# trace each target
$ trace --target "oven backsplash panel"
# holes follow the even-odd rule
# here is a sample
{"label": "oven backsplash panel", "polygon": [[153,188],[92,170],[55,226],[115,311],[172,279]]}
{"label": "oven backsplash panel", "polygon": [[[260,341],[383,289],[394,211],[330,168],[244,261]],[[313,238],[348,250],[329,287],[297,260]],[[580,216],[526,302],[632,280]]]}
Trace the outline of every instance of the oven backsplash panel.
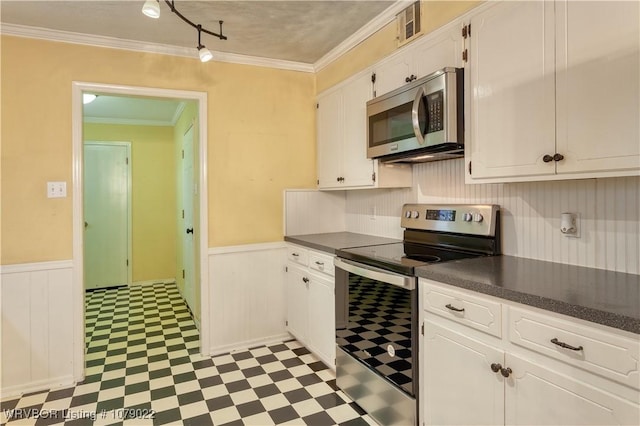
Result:
{"label": "oven backsplash panel", "polygon": [[[464,185],[464,159],[413,165],[414,184],[412,189],[346,191],[346,226],[348,231],[402,239],[400,224],[400,213],[403,203],[494,203],[502,206],[503,254],[637,274],[640,273],[640,177],[634,177],[498,184]],[[579,213],[580,238],[566,237],[559,231],[561,212]]]}

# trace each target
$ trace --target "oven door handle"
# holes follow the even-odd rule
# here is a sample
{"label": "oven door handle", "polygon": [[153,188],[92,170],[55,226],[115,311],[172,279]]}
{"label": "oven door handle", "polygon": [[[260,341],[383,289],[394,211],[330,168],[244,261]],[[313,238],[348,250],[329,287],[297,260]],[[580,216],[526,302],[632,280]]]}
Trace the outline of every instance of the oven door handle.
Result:
{"label": "oven door handle", "polygon": [[336,257],[334,260],[334,266],[345,271],[370,279],[379,281],[406,289],[407,290],[414,290],[416,286],[414,277],[394,273],[378,268],[372,267],[358,263],[353,262]]}

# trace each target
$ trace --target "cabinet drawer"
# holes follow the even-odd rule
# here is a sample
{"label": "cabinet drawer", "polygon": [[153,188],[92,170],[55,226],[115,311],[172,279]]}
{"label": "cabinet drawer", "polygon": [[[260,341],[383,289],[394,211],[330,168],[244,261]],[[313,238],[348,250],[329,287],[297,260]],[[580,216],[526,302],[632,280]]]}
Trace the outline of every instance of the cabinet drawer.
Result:
{"label": "cabinet drawer", "polygon": [[287,252],[287,256],[288,260],[299,264],[304,266],[308,266],[308,260],[309,254],[308,250],[304,249],[294,246],[289,246]]}
{"label": "cabinet drawer", "polygon": [[334,276],[334,270],[333,257],[331,256],[313,252],[309,252],[309,268],[331,276]]}
{"label": "cabinet drawer", "polygon": [[423,309],[427,311],[444,317],[497,337],[501,337],[501,304],[496,302],[462,292],[429,284],[428,281],[421,281],[425,286],[423,301]]}
{"label": "cabinet drawer", "polygon": [[632,387],[637,389],[640,383],[639,366],[640,341],[635,340],[587,326],[581,325],[558,318],[513,307],[509,307],[509,340],[514,344],[540,353]]}

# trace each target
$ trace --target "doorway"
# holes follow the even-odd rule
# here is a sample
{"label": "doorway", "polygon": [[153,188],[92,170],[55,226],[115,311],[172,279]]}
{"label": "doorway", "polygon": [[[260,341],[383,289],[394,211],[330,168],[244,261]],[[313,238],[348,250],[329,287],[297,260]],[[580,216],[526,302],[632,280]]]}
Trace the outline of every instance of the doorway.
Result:
{"label": "doorway", "polygon": [[[183,232],[190,230],[188,236],[191,241],[192,263],[184,269],[192,269],[191,284],[183,290],[183,297],[195,307],[190,307],[194,313],[199,312],[200,338],[200,352],[207,356],[209,351],[207,328],[208,310],[207,214],[208,200],[198,194],[207,194],[206,169],[206,143],[202,143],[206,138],[206,93],[197,92],[117,86],[73,82],[73,186],[74,190],[73,207],[73,222],[74,296],[74,375],[78,380],[84,377],[85,356],[84,347],[84,309],[85,303],[84,284],[85,266],[84,215],[85,195],[83,189],[87,183],[84,175],[83,122],[82,94],[86,92],[97,94],[152,98],[153,99],[176,99],[189,101],[194,105],[196,116],[202,118],[193,121],[181,141],[186,147],[187,154],[192,156],[191,167],[186,170],[176,170],[184,177],[188,177],[190,173],[193,184],[188,186],[193,189],[191,200],[193,208],[185,209],[185,215],[191,215],[191,223]],[[179,232],[176,238],[183,240]],[[180,197],[184,201],[186,196]]]}

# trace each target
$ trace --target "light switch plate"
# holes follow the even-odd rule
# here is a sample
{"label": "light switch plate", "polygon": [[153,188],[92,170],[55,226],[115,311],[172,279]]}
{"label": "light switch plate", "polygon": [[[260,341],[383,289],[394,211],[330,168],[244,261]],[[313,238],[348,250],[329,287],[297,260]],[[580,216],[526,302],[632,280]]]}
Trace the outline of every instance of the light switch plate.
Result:
{"label": "light switch plate", "polygon": [[67,197],[66,182],[47,182],[47,198],[63,198]]}

